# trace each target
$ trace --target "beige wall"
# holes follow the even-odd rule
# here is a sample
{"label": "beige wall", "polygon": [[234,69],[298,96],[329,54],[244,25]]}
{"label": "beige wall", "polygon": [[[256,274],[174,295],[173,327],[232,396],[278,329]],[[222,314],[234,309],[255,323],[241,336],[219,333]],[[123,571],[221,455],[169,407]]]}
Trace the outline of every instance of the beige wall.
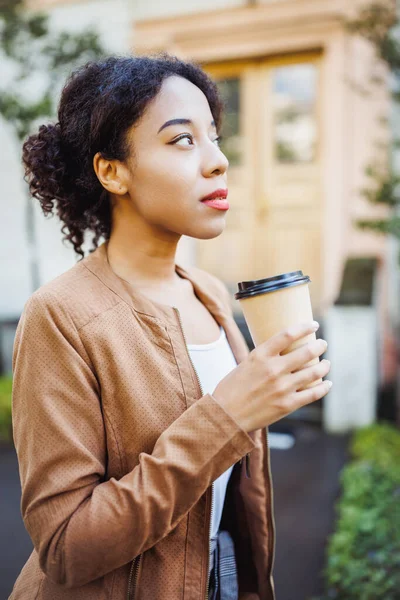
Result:
{"label": "beige wall", "polygon": [[388,96],[385,85],[371,96],[361,96],[354,86],[366,86],[373,61],[373,52],[365,41],[348,36],[343,27],[343,15],[353,7],[341,0],[282,0],[234,10],[227,9],[197,16],[181,15],[173,19],[162,19],[135,21],[133,49],[140,54],[163,49],[184,57],[207,63],[255,58],[321,48],[323,52],[321,113],[322,141],[321,188],[323,209],[322,234],[322,259],[320,311],[327,309],[338,297],[345,260],[351,254],[376,254],[385,258],[388,244],[386,239],[375,234],[357,231],[351,222],[355,219],[385,213],[371,207],[360,196],[359,190],[365,183],[363,169],[375,152],[373,141],[383,132],[377,121],[378,117],[389,113]]}
{"label": "beige wall", "polygon": [[[28,186],[23,180],[23,170],[21,164],[21,143],[16,140],[13,130],[0,118],[0,147],[8,150],[1,153],[0,164],[0,176],[2,183],[2,193],[0,201],[0,318],[18,318],[27,299],[33,292],[29,262],[32,255],[36,255],[38,264],[40,284],[49,281],[76,263],[76,257],[70,245],[62,243],[61,223],[57,217],[46,219],[41,211],[39,202],[32,198],[27,199]],[[129,52],[128,42],[131,26],[130,3],[126,0],[96,0],[89,2],[52,2],[46,11],[49,16],[52,30],[75,32],[92,25],[98,32],[105,47],[111,52]],[[36,243],[33,248],[29,243],[26,228],[26,207],[28,200],[34,208],[33,215],[36,233]],[[40,90],[41,80],[37,77],[28,88],[33,98]],[[42,119],[45,123],[51,119]]]}
{"label": "beige wall", "polygon": [[[130,0],[133,9],[137,19],[167,17],[180,14],[189,14],[216,9],[258,4],[271,4],[277,2],[285,2],[286,0],[251,0],[152,0]],[[84,3],[80,0],[26,0],[26,5],[36,8],[50,8],[59,5],[77,3]]]}
{"label": "beige wall", "polygon": [[[344,133],[345,143],[349,150],[351,161],[347,166],[349,183],[348,193],[349,203],[349,216],[351,221],[360,218],[384,218],[387,213],[387,207],[374,207],[360,195],[359,190],[371,186],[371,181],[365,174],[364,170],[371,160],[388,161],[387,150],[383,150],[376,147],[376,143],[380,142],[386,145],[389,141],[389,131],[387,126],[382,125],[379,121],[380,117],[389,118],[390,114],[390,96],[388,92],[388,75],[382,64],[377,63],[372,48],[361,38],[352,38],[347,41],[346,63],[348,80],[346,106],[346,129]],[[381,248],[380,238],[372,233],[361,232],[354,228],[352,229],[348,244],[348,251],[353,255],[363,254]],[[371,85],[370,78],[374,75],[382,77],[382,85]]]}
{"label": "beige wall", "polygon": [[377,68],[384,80],[383,86],[377,89],[370,85],[369,78],[373,69],[374,55],[370,46],[361,38],[351,38],[342,31],[337,31],[328,37],[325,47],[325,74],[323,122],[323,135],[325,140],[324,159],[325,236],[326,242],[324,257],[326,280],[324,305],[328,307],[335,299],[340,284],[344,262],[348,256],[360,256],[377,255],[383,258],[383,266],[387,250],[386,238],[370,232],[358,230],[353,222],[357,219],[382,218],[389,212],[386,207],[374,207],[363,198],[360,191],[369,184],[363,171],[377,153],[374,143],[376,139],[388,140],[388,129],[379,124],[379,117],[389,115],[389,98],[385,68]]}
{"label": "beige wall", "polygon": [[139,20],[144,19],[170,17],[178,15],[193,14],[201,12],[230,8],[244,6],[247,0],[174,0],[170,1],[160,0],[136,0],[133,2],[134,6],[135,19]]}
{"label": "beige wall", "polygon": [[343,11],[340,7],[342,0],[333,3],[327,0],[282,0],[268,4],[221,10],[214,10],[209,13],[199,13],[195,16],[183,14],[170,18],[135,19],[133,49],[140,54],[165,49],[203,62],[223,60],[244,59],[276,53],[295,52],[323,47],[326,42],[326,37],[333,26],[341,26]]}
{"label": "beige wall", "polygon": [[[348,68],[354,82],[364,93],[356,90],[349,91],[347,119],[348,142],[351,146],[351,161],[348,165],[348,190],[347,194],[349,208],[347,250],[348,254],[354,256],[375,255],[380,257],[379,287],[380,291],[378,303],[380,333],[384,338],[389,328],[388,317],[389,309],[388,280],[391,276],[390,270],[390,242],[389,237],[365,230],[360,230],[354,225],[354,221],[360,219],[383,219],[389,217],[390,209],[386,206],[374,206],[361,196],[360,189],[369,188],[374,184],[371,179],[366,177],[364,169],[375,158],[384,163],[388,160],[387,151],[376,147],[377,141],[386,144],[389,140],[389,128],[379,123],[380,116],[387,119],[390,115],[390,98],[387,73],[382,64],[378,65],[371,47],[363,39],[353,38],[349,41]],[[372,75],[382,77],[383,85],[371,85],[370,80]]]}
{"label": "beige wall", "polygon": [[[388,209],[370,206],[358,192],[366,183],[363,169],[375,153],[374,140],[386,135],[377,122],[377,117],[388,113],[388,96],[384,86],[369,96],[360,95],[359,89],[367,86],[373,62],[373,52],[366,42],[358,38],[350,38],[345,32],[342,25],[343,16],[352,12],[367,0],[260,0],[256,3],[236,0],[170,0],[128,0],[134,24],[130,41],[132,49],[139,54],[163,50],[206,63],[264,57],[287,52],[297,52],[319,48],[323,50],[322,119],[322,158],[321,171],[322,235],[321,312],[335,301],[339,291],[346,256],[377,254],[382,257],[383,290],[388,275],[385,271],[388,242],[384,237],[356,229],[352,222],[357,218],[384,216]],[[77,4],[75,0],[28,0],[37,6]],[[103,0],[105,11],[110,10],[115,14],[117,6],[109,0]],[[90,9],[91,2],[81,2]],[[190,244],[186,243],[181,246],[189,248]]]}

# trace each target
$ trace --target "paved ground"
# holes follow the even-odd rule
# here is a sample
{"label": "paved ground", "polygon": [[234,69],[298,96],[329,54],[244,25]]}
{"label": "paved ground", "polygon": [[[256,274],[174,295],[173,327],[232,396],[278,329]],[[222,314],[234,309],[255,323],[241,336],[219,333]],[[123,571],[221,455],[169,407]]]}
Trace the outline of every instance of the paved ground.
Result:
{"label": "paved ground", "polygon": [[[277,595],[277,600],[306,600],[322,591],[319,574],[324,563],[324,551],[327,535],[331,532],[334,520],[333,505],[339,493],[338,473],[346,461],[347,436],[329,436],[323,433],[318,426],[296,422],[291,425],[296,441],[292,448],[285,450],[272,449],[271,458],[274,490],[275,517],[277,532],[277,539],[274,575]],[[20,514],[20,487],[17,461],[14,449],[10,447],[0,446],[0,478],[1,482],[0,505],[0,600],[7,600],[15,580],[32,549],[32,543],[24,527]],[[272,432],[284,429],[283,421],[271,427]]]}
{"label": "paved ground", "polygon": [[20,514],[20,497],[21,493],[17,461],[14,448],[0,445],[0,479],[1,483],[0,500],[0,600],[7,600],[17,575],[31,552],[32,543],[24,527]]}
{"label": "paved ground", "polygon": [[[311,596],[324,592],[320,575],[325,561],[324,554],[328,535],[332,532],[335,518],[334,504],[340,493],[338,474],[348,459],[347,452],[349,436],[334,436],[323,433],[319,426],[295,423],[291,426],[296,438],[296,444],[289,450],[271,450],[271,456],[274,490],[275,517],[277,533],[276,553],[274,573],[277,600],[308,600]],[[282,429],[280,423],[270,430]]]}

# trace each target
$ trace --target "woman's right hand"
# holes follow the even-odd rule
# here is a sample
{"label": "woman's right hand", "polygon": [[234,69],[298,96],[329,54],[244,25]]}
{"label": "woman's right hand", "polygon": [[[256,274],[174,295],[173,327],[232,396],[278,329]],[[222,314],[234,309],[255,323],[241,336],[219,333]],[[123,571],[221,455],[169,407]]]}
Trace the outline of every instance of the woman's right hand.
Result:
{"label": "woman's right hand", "polygon": [[314,340],[284,355],[280,354],[296,341],[315,332],[315,328],[308,323],[290,327],[278,333],[252,350],[241,363],[219,382],[212,395],[218,401],[247,433],[270,425],[303,406],[318,400],[327,394],[330,388],[326,381],[307,389],[301,389],[328,374],[331,364],[324,360],[316,364],[304,368],[305,364],[324,353],[328,343],[322,339]]}

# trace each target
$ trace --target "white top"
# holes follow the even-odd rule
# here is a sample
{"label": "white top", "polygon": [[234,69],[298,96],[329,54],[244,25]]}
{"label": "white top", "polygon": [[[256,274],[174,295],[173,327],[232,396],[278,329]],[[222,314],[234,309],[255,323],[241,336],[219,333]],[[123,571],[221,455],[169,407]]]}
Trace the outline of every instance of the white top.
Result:
{"label": "white top", "polygon": [[[237,363],[228,342],[224,329],[220,325],[220,335],[219,339],[211,343],[198,345],[190,344],[187,345],[192,361],[199,377],[204,394],[208,393],[212,394],[220,380],[224,378],[229,372],[237,366]],[[212,551],[219,527],[222,514],[228,480],[233,469],[233,465],[213,482],[213,505],[211,517],[211,533],[210,546]],[[212,568],[212,559],[213,555],[211,554],[210,567],[209,572]]]}

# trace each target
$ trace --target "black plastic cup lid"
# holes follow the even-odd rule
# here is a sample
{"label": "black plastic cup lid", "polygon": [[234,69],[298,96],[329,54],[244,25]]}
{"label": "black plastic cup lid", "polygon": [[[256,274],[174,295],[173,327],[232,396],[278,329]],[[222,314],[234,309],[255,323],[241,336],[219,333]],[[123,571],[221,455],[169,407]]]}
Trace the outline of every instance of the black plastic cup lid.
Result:
{"label": "black plastic cup lid", "polygon": [[239,282],[238,285],[239,291],[233,296],[238,300],[278,290],[284,288],[311,282],[309,276],[303,275],[303,271],[299,270],[298,271],[290,272],[263,279]]}

